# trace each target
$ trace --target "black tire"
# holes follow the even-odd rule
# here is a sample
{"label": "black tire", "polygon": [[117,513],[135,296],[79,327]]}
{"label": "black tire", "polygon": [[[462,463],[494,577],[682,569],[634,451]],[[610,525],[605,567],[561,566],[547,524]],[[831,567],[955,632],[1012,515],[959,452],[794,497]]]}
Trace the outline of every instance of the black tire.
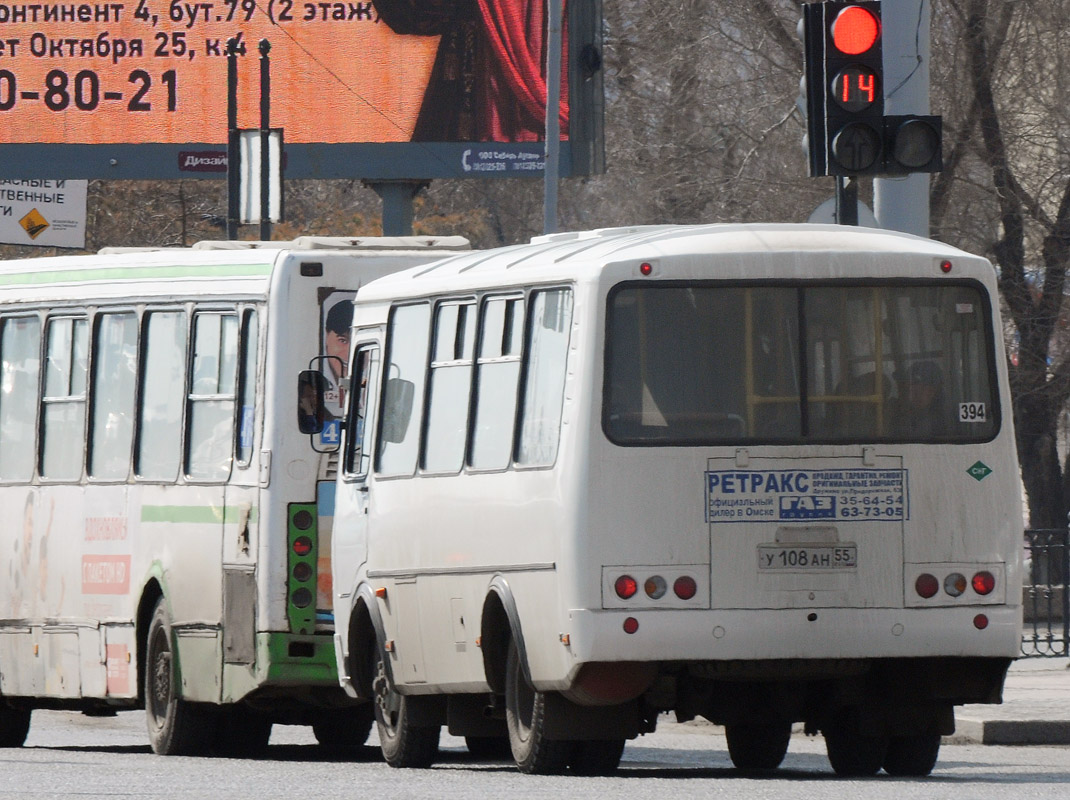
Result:
{"label": "black tire", "polygon": [[570,759],[570,771],[574,774],[580,776],[608,776],[613,774],[618,768],[625,745],[625,739],[617,740],[587,740],[574,742]]}
{"label": "black tire", "polygon": [[441,725],[419,726],[413,725],[407,711],[409,699],[393,690],[382,661],[376,653],[373,683],[374,713],[380,744],[384,759],[390,766],[398,768],[427,768],[433,764],[437,756]]}
{"label": "black tire", "polygon": [[734,766],[742,770],[773,770],[780,766],[788,750],[791,733],[791,722],[775,722],[763,724],[736,724],[726,725],[725,730],[729,754]]}
{"label": "black tire", "polygon": [[373,703],[367,703],[350,709],[323,714],[311,724],[316,739],[320,746],[331,751],[341,751],[358,749],[365,744],[375,721]]}
{"label": "black tire", "polygon": [[512,759],[512,752],[509,737],[495,736],[466,736],[465,741],[470,754],[475,758],[482,760],[505,761]]}
{"label": "black tire", "polygon": [[884,770],[890,775],[904,777],[921,777],[929,775],[937,762],[941,741],[941,734],[924,734],[919,735],[891,737],[883,763]]}
{"label": "black tire", "polygon": [[827,755],[834,771],[841,776],[861,777],[875,775],[883,765],[888,747],[888,737],[881,735],[874,735],[862,730],[855,714],[846,714],[824,731]]}
{"label": "black tire", "polygon": [[32,714],[31,710],[15,708],[0,698],[0,748],[14,748],[23,746],[28,734]]}
{"label": "black tire", "polygon": [[150,743],[154,752],[161,755],[190,755],[203,753],[212,743],[211,716],[206,708],[188,702],[177,696],[177,658],[172,645],[171,623],[165,602],[161,597],[156,606],[149,627],[146,642],[147,653],[144,680],[144,693],[147,725]]}
{"label": "black tire", "polygon": [[530,686],[524,675],[515,643],[510,643],[506,666],[506,720],[512,754],[519,771],[529,774],[562,774],[567,770],[575,742],[550,740],[546,738],[544,728],[546,709],[546,695]]}
{"label": "black tire", "polygon": [[271,720],[246,708],[239,706],[228,706],[220,709],[218,713],[214,754],[235,758],[254,758],[263,757],[266,753],[273,726]]}

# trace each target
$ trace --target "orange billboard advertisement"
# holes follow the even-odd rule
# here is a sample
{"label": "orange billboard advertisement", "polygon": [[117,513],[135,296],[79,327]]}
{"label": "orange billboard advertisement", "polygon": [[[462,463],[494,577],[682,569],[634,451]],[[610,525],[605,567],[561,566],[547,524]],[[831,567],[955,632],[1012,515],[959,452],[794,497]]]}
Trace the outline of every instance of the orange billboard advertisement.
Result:
{"label": "orange billboard advertisement", "polygon": [[[392,159],[448,163],[447,171],[463,172],[488,151],[426,149],[433,143],[503,143],[517,157],[541,149],[531,146],[545,140],[547,0],[144,0],[51,2],[0,3],[0,177],[19,177],[27,156],[67,171],[55,178],[109,177],[86,165],[104,153],[70,148],[107,146],[113,177],[151,177],[160,167],[132,169],[130,162],[174,157],[176,147],[186,148],[186,162],[219,160],[203,147],[226,145],[228,130],[228,39],[238,41],[237,127],[251,129],[260,126],[261,40],[270,44],[270,127],[282,130],[292,177],[338,174],[338,165],[323,166],[330,159],[353,158],[352,177],[364,177],[360,163],[377,164]],[[559,119],[561,141],[570,140],[570,50],[568,5],[597,4],[597,0],[566,0]],[[404,143],[417,146],[391,151],[323,150],[336,145],[391,145]],[[383,168],[384,174],[412,177],[401,167]],[[41,159],[45,145],[69,146]]]}

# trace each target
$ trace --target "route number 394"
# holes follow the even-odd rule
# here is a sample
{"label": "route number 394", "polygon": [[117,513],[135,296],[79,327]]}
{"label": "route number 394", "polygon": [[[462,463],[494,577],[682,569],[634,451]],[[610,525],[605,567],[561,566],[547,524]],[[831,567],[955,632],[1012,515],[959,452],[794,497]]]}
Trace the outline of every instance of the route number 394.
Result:
{"label": "route number 394", "polygon": [[966,423],[984,422],[987,419],[986,414],[986,408],[984,403],[969,402],[959,403],[959,421]]}

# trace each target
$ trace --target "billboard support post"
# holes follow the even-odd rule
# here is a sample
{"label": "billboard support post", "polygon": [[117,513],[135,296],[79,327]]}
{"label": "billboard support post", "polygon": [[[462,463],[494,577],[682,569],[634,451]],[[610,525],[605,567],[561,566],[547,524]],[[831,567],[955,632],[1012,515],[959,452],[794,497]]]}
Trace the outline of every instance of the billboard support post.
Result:
{"label": "billboard support post", "polygon": [[227,40],[227,117],[228,135],[227,158],[227,196],[228,200],[227,223],[227,240],[236,240],[238,236],[239,205],[240,201],[239,190],[240,173],[239,164],[239,140],[240,134],[237,124],[237,75],[238,39],[232,38]]}
{"label": "billboard support post", "polygon": [[272,235],[272,228],[270,210],[270,166],[269,149],[270,127],[270,65],[269,54],[271,46],[267,39],[259,41],[260,63],[260,172],[260,240],[269,241]]}
{"label": "billboard support post", "polygon": [[383,202],[382,221],[382,236],[411,236],[413,232],[414,206],[413,201],[417,194],[429,185],[430,181],[408,180],[394,180],[390,181],[363,181],[363,183],[377,193]]}
{"label": "billboard support post", "polygon": [[546,85],[546,141],[544,175],[544,234],[554,233],[557,229],[558,209],[558,184],[560,137],[559,111],[562,40],[562,0],[548,0],[547,11],[548,15]]}

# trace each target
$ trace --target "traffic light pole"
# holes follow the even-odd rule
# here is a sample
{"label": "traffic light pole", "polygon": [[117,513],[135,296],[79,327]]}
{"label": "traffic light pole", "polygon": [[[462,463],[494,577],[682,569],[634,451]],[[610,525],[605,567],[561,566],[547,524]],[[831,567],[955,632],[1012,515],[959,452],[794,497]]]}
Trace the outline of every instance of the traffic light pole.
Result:
{"label": "traffic light pole", "polygon": [[858,226],[858,181],[856,177],[836,176],[836,224]]}
{"label": "traffic light pole", "polygon": [[[883,0],[885,113],[897,115],[916,114],[929,115],[929,77],[931,0]],[[874,213],[881,227],[928,237],[930,232],[930,208],[929,199],[930,177],[928,173],[915,173],[900,177],[877,177],[874,181]]]}

